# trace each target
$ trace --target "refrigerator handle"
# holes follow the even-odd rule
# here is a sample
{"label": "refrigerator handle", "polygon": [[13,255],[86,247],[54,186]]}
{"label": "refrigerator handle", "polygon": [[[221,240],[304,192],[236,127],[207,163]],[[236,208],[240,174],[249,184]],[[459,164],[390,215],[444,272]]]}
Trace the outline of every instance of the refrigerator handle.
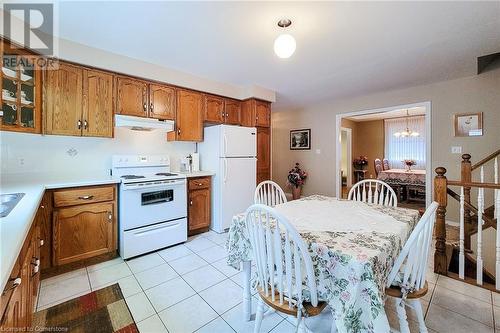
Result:
{"label": "refrigerator handle", "polygon": [[227,156],[227,137],[225,132],[223,135],[224,151],[224,156]]}
{"label": "refrigerator handle", "polygon": [[225,184],[227,180],[228,165],[227,167],[227,159],[224,159],[224,176],[223,180]]}

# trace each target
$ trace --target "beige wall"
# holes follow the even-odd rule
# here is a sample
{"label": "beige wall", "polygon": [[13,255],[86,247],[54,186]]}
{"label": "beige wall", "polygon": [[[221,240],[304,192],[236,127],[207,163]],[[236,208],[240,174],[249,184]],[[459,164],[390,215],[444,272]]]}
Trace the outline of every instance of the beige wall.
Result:
{"label": "beige wall", "polygon": [[372,121],[357,122],[356,139],[356,145],[353,146],[353,158],[360,156],[367,156],[368,160],[368,165],[366,177],[369,178],[376,178],[374,163],[375,158],[383,159],[384,155],[384,120],[376,120]]}
{"label": "beige wall", "polygon": [[[304,194],[318,193],[335,196],[336,173],[335,168],[335,132],[336,114],[428,101],[432,102],[432,167],[443,166],[447,168],[449,178],[458,179],[460,175],[460,155],[451,154],[451,146],[463,146],[463,152],[471,153],[473,161],[477,161],[500,147],[500,67],[480,75],[399,90],[390,91],[317,105],[298,110],[274,110],[272,119],[273,137],[273,179],[284,187],[288,169],[297,161],[309,172],[309,178],[304,188]],[[454,137],[453,128],[453,114],[469,112],[484,112],[484,133],[483,137],[464,138]],[[295,128],[311,128],[311,137],[312,149],[308,151],[289,151],[289,130]]]}

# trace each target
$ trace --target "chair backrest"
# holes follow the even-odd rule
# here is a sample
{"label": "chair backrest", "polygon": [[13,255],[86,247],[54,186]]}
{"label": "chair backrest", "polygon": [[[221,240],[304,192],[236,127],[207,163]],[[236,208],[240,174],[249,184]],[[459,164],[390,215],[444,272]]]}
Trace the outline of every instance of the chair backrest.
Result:
{"label": "chair backrest", "polygon": [[383,168],[382,161],[378,158],[374,160],[374,167],[376,175],[378,176],[378,175],[382,170],[383,172]]}
{"label": "chair backrest", "polygon": [[279,204],[287,202],[286,196],[284,192],[278,184],[270,180],[259,183],[255,191],[254,198],[254,204],[262,204],[273,207]]}
{"label": "chair backrest", "polygon": [[389,162],[388,159],[384,158],[382,161],[383,166],[383,170],[389,170],[390,168]]}
{"label": "chair backrest", "polygon": [[401,252],[395,262],[388,279],[387,286],[393,284],[401,269],[402,279],[403,280],[399,282],[407,288],[414,288],[418,290],[425,286],[425,275],[427,268],[427,261],[430,248],[438,203],[433,201],[419,221],[405,244]]}
{"label": "chair backrest", "polygon": [[370,203],[387,206],[397,207],[397,198],[396,194],[392,188],[386,183],[382,181],[373,179],[369,179],[367,180],[363,180],[353,185],[348,194],[348,200],[360,201]]}
{"label": "chair backrest", "polygon": [[[260,204],[254,204],[246,210],[246,226],[257,268],[257,278],[258,286],[262,289],[266,296],[271,296],[272,301],[279,301],[280,305],[286,303],[284,299],[288,297],[288,308],[293,309],[295,305],[292,299],[302,305],[302,294],[303,284],[305,283],[310,293],[310,301],[313,306],[317,306],[318,302],[316,281],[311,257],[306,244],[297,231],[284,216],[271,207]],[[300,311],[300,305],[296,309]]]}

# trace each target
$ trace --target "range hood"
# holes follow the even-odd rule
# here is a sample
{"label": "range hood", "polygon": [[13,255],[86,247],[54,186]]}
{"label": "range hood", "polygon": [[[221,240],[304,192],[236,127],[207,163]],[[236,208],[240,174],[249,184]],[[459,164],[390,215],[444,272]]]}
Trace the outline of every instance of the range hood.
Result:
{"label": "range hood", "polygon": [[145,131],[157,130],[161,130],[165,132],[169,132],[174,130],[174,121],[168,120],[162,120],[132,116],[122,115],[115,115],[115,127],[121,127],[128,128],[132,130]]}

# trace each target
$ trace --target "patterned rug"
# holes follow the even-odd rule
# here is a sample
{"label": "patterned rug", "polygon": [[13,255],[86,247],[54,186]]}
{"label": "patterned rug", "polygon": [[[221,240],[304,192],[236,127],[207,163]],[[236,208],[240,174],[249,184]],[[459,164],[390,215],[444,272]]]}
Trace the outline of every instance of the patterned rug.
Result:
{"label": "patterned rug", "polygon": [[73,299],[38,312],[34,313],[33,327],[38,327],[37,331],[44,332],[48,332],[103,333],[138,333],[137,327],[128,308],[118,284],[115,284],[110,286]]}

